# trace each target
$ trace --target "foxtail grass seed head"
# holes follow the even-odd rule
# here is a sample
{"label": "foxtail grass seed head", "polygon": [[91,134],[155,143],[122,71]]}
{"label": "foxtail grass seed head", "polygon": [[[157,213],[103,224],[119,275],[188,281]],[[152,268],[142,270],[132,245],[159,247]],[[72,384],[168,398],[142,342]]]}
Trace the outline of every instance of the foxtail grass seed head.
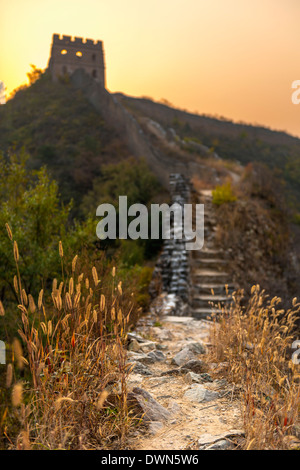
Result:
{"label": "foxtail grass seed head", "polygon": [[11,387],[13,379],[13,367],[11,363],[9,363],[7,367],[6,376],[6,387],[9,388]]}
{"label": "foxtail grass seed head", "polygon": [[28,305],[28,300],[27,295],[25,289],[22,289],[21,294],[22,299],[24,304],[27,305]]}
{"label": "foxtail grass seed head", "polygon": [[78,307],[80,301],[81,295],[81,293],[79,292],[77,292],[74,299],[74,308]]}
{"label": "foxtail grass seed head", "polygon": [[93,310],[93,320],[96,324],[98,320],[98,318],[97,311],[95,310]]}
{"label": "foxtail grass seed head", "polygon": [[113,321],[115,320],[116,316],[115,312],[115,308],[113,306],[111,309],[111,317]]}
{"label": "foxtail grass seed head", "polygon": [[116,271],[114,266],[112,269],[112,276],[115,277],[115,273]]}
{"label": "foxtail grass seed head", "polygon": [[101,295],[100,304],[100,311],[103,312],[105,308],[105,297],[102,293]]}
{"label": "foxtail grass seed head", "polygon": [[2,303],[0,300],[0,316],[4,316],[5,315],[5,311]]}
{"label": "foxtail grass seed head", "polygon": [[74,291],[74,284],[73,277],[71,277],[69,281],[69,292],[70,296],[72,296]]}
{"label": "foxtail grass seed head", "polygon": [[122,281],[120,281],[118,285],[118,290],[120,295],[122,295]]}
{"label": "foxtail grass seed head", "polygon": [[11,229],[8,223],[6,223],[5,226],[10,240],[12,241],[13,237]]}
{"label": "foxtail grass seed head", "polygon": [[70,311],[72,308],[72,302],[69,292],[67,292],[65,298],[67,306],[67,307]]}
{"label": "foxtail grass seed head", "polygon": [[19,290],[18,285],[18,280],[16,275],[15,275],[13,280],[15,292],[18,294]]}
{"label": "foxtail grass seed head", "polygon": [[43,300],[43,290],[42,288],[39,294],[38,301],[38,308],[41,309]]}
{"label": "foxtail grass seed head", "polygon": [[16,241],[14,241],[13,251],[14,255],[15,262],[18,263],[19,259],[19,256],[18,245]]}
{"label": "foxtail grass seed head", "polygon": [[62,243],[63,242],[59,241],[59,254],[62,259],[64,255]]}
{"label": "foxtail grass seed head", "polygon": [[52,323],[50,319],[48,322],[48,336],[51,337],[52,335]]}
{"label": "foxtail grass seed head", "polygon": [[54,404],[56,412],[57,411],[61,408],[63,402],[73,403],[75,401],[72,398],[68,397],[61,397],[57,399]]}
{"label": "foxtail grass seed head", "polygon": [[22,430],[20,435],[21,439],[22,445],[23,450],[31,450],[31,446],[30,441],[29,434],[28,430]]}
{"label": "foxtail grass seed head", "polygon": [[23,388],[22,383],[19,382],[14,385],[12,391],[12,405],[15,407],[17,407],[21,405],[23,397]]}
{"label": "foxtail grass seed head", "polygon": [[96,407],[98,410],[102,409],[106,399],[108,395],[108,393],[105,389],[100,395],[100,396],[97,401],[96,406]]}
{"label": "foxtail grass seed head", "polygon": [[23,358],[23,352],[22,347],[20,341],[16,338],[14,338],[12,345],[12,347],[15,359],[17,362],[19,369],[23,369],[24,365]]}
{"label": "foxtail grass seed head", "polygon": [[121,323],[123,319],[122,311],[120,308],[118,311],[118,317],[117,318],[119,323]]}
{"label": "foxtail grass seed head", "polygon": [[77,256],[76,254],[72,261],[72,271],[74,274],[76,267],[76,263],[78,258],[78,254]]}
{"label": "foxtail grass seed head", "polygon": [[99,281],[98,278],[98,276],[97,271],[95,265],[92,269],[92,274],[95,286],[97,286]]}
{"label": "foxtail grass seed head", "polygon": [[34,313],[36,310],[36,306],[33,298],[31,294],[28,295],[29,306],[31,313]]}

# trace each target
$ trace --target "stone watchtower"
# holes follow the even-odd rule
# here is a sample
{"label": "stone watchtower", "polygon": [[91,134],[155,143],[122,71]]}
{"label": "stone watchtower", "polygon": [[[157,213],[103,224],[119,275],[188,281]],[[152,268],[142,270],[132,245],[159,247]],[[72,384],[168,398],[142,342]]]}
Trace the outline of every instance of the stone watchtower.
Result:
{"label": "stone watchtower", "polygon": [[67,74],[72,74],[77,69],[82,68],[82,69],[105,87],[105,72],[103,48],[102,41],[96,41],[75,37],[74,39],[70,36],[61,36],[57,34],[53,34],[53,38],[50,58],[49,63],[49,68],[54,81],[58,79],[58,77]]}

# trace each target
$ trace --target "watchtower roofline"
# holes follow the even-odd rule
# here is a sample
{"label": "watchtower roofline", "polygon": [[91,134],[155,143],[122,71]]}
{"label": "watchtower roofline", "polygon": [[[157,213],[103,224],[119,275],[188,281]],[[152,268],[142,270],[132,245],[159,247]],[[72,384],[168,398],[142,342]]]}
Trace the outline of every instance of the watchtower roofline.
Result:
{"label": "watchtower roofline", "polygon": [[103,45],[102,41],[99,40],[95,41],[91,39],[86,39],[78,37],[74,37],[66,35],[53,34],[53,44],[56,44],[61,46],[68,45],[84,45],[84,47],[89,46],[102,49]]}
{"label": "watchtower roofline", "polygon": [[97,81],[102,83],[105,88],[105,69],[103,47],[103,42],[99,40],[95,41],[91,39],[85,39],[78,37],[74,37],[66,35],[53,34],[50,60],[49,61],[49,68],[51,72],[52,78],[55,82],[60,76],[67,74],[72,74],[77,68],[82,68]]}

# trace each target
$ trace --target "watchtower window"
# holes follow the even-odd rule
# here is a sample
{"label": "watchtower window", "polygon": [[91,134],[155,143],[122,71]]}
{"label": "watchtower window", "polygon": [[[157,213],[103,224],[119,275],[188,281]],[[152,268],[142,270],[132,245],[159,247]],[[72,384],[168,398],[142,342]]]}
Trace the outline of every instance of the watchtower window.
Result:
{"label": "watchtower window", "polygon": [[77,57],[81,58],[82,56],[83,55],[81,51],[77,51],[76,54]]}
{"label": "watchtower window", "polygon": [[67,54],[67,50],[66,49],[62,49],[64,50],[61,50],[61,54],[63,55]]}
{"label": "watchtower window", "polygon": [[92,61],[95,62],[96,60],[96,54],[92,54]]}
{"label": "watchtower window", "polygon": [[97,71],[95,70],[92,71],[92,76],[93,78],[97,78]]}

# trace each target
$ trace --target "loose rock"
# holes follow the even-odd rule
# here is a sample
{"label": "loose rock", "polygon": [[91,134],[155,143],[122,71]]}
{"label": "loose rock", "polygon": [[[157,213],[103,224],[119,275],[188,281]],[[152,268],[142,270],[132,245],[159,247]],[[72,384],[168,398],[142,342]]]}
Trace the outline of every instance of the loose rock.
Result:
{"label": "loose rock", "polygon": [[200,360],[190,360],[183,365],[182,364],[181,370],[182,372],[186,372],[191,371],[198,374],[205,372],[206,367],[204,362]]}
{"label": "loose rock", "polygon": [[191,360],[195,359],[195,356],[193,352],[187,347],[186,347],[183,349],[174,356],[171,362],[173,364],[178,365],[176,366],[181,366]]}
{"label": "loose rock", "polygon": [[192,385],[190,389],[189,389],[185,392],[184,397],[185,398],[193,402],[197,402],[199,403],[203,402],[207,402],[218,399],[219,397],[219,393],[214,391],[208,390],[202,385],[201,385],[196,384]]}
{"label": "loose rock", "polygon": [[137,387],[133,389],[133,391],[128,393],[128,404],[131,409],[134,409],[134,412],[141,416],[145,423],[155,421],[162,422],[166,421],[171,417],[171,413],[165,408],[161,405],[145,390],[141,388]]}

